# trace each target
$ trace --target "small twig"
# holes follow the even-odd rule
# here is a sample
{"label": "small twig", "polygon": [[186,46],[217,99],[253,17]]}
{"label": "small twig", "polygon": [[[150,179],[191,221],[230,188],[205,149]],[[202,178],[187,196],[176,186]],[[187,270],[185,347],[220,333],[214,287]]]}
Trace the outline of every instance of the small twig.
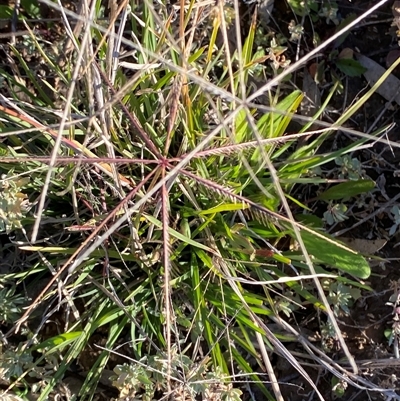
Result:
{"label": "small twig", "polygon": [[[123,8],[117,35],[113,49],[111,66],[110,83],[114,85],[119,63],[120,53],[121,44],[124,31],[128,16],[131,11],[130,6],[128,3],[126,7],[127,8]],[[111,38],[114,35],[110,35]]]}

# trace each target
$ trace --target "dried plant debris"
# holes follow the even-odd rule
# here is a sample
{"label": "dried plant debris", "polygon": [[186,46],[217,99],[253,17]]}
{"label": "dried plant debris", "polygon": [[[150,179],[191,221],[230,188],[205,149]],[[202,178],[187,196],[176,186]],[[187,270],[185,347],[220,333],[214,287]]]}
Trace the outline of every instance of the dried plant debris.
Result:
{"label": "dried plant debris", "polygon": [[[363,74],[366,79],[371,87],[372,87],[378,84],[379,85],[376,89],[376,93],[380,94],[381,96],[389,102],[395,102],[400,106],[400,92],[397,90],[400,86],[400,80],[390,73],[384,80],[382,78],[385,73],[387,73],[387,70],[379,64],[370,58],[360,54],[356,55],[356,56],[361,65],[367,70]],[[399,64],[400,59],[396,64],[393,64],[391,68]]]}

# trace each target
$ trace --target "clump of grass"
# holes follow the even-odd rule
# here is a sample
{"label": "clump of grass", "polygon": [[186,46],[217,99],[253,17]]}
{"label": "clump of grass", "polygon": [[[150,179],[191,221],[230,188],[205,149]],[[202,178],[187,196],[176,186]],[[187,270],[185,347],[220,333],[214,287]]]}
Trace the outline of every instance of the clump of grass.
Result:
{"label": "clump of grass", "polygon": [[[48,53],[47,43],[32,32],[27,36],[57,80],[57,87],[30,71],[17,47],[10,48],[20,63],[16,68],[28,76],[31,88],[22,88],[15,76],[4,74],[11,99],[3,98],[1,130],[8,134],[2,148],[1,168],[10,172],[3,180],[2,229],[19,237],[18,249],[30,255],[21,270],[15,267],[3,276],[31,296],[30,306],[12,328],[7,324],[8,348],[31,357],[22,370],[9,376],[10,387],[22,382],[28,392],[34,389],[24,376],[37,373],[43,363],[52,364],[37,389],[40,401],[46,399],[77,362],[87,373],[78,394],[81,399],[92,399],[105,370],[114,370],[113,383],[122,397],[149,400],[168,395],[239,400],[246,384],[253,382],[268,400],[283,399],[269,354],[274,352],[286,359],[323,398],[310,376],[284,344],[285,338],[297,338],[306,351],[338,377],[346,376],[329,357],[324,356],[292,323],[297,310],[319,313],[352,367],[351,380],[358,381],[357,368],[335,320],[340,310],[347,312],[349,288],[366,289],[370,268],[364,257],[325,233],[325,221],[308,207],[300,191],[318,183],[323,189],[316,196],[323,203],[369,192],[375,184],[367,178],[349,176],[332,183],[321,172],[324,165],[343,159],[382,131],[357,138],[345,148],[323,154],[319,148],[363,105],[370,93],[360,98],[332,125],[318,120],[338,87],[333,84],[324,104],[314,117],[304,118],[297,113],[304,94],[283,80],[306,60],[293,64],[277,62],[276,42],[271,39],[268,56],[255,42],[257,25],[255,13],[240,36],[240,12],[237,1],[230,6],[179,2],[170,9],[160,2],[158,10],[148,1],[131,6],[125,1],[118,6],[110,2],[107,24],[102,21],[107,12],[100,1],[83,7],[80,16],[66,10],[61,13],[67,34],[73,30],[69,22],[74,16],[84,23],[70,38],[74,50],[64,56],[64,68],[58,67],[59,55]],[[251,95],[251,78],[273,73],[274,78]],[[296,119],[304,123],[299,133],[287,133],[289,124]],[[51,97],[61,93],[62,109],[56,109]],[[254,102],[263,92],[268,96],[268,105]],[[20,331],[27,340],[13,341],[12,333]],[[40,305],[46,308],[39,320],[33,311]],[[258,372],[260,367],[268,373],[267,381]],[[30,102],[21,102],[21,89]],[[127,26],[132,36],[123,35]]]}

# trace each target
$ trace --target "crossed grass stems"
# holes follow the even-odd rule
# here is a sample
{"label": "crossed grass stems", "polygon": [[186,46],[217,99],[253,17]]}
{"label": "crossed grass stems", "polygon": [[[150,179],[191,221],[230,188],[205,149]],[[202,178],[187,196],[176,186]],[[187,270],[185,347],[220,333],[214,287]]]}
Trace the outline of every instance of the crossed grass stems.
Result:
{"label": "crossed grass stems", "polygon": [[[314,360],[336,376],[356,387],[381,391],[392,397],[393,392],[378,387],[357,375],[357,367],[347,347],[319,281],[323,275],[316,274],[314,265],[304,244],[300,231],[306,231],[317,237],[323,237],[320,233],[295,221],[286,197],[287,187],[282,185],[275,166],[270,159],[277,145],[284,146],[304,136],[315,135],[322,139],[315,146],[315,151],[327,134],[340,128],[362,138],[351,150],[355,150],[365,140],[382,141],[374,135],[368,135],[345,129],[341,126],[366,100],[373,92],[373,88],[345,115],[333,126],[314,119],[302,118],[294,114],[295,110],[290,111],[258,105],[252,102],[258,95],[269,91],[287,75],[311,58],[336,38],[332,38],[311,52],[303,59],[289,67],[254,94],[245,98],[246,86],[240,35],[238,35],[238,60],[240,97],[208,82],[192,72],[184,61],[179,65],[169,62],[166,58],[123,38],[122,42],[145,54],[150,61],[118,91],[114,91],[114,85],[93,60],[95,51],[85,52],[90,41],[90,29],[95,28],[107,34],[103,28],[92,22],[85,26],[66,104],[58,133],[38,126],[55,140],[51,157],[30,157],[30,161],[48,163],[49,168],[38,209],[31,242],[35,243],[46,197],[56,166],[63,163],[94,164],[105,169],[114,179],[115,192],[122,194],[123,201],[103,219],[52,279],[19,321],[15,329],[17,330],[64,272],[69,271],[63,285],[78,271],[84,260],[125,223],[129,224],[133,238],[138,238],[137,231],[130,221],[133,216],[146,216],[147,221],[161,229],[162,247],[163,293],[165,316],[166,356],[168,369],[166,375],[169,394],[173,391],[174,374],[172,370],[173,333],[179,333],[172,301],[173,295],[171,287],[171,263],[175,250],[172,245],[183,239],[170,226],[170,196],[177,188],[185,199],[200,213],[202,208],[191,188],[193,182],[200,188],[205,188],[212,199],[227,200],[238,207],[231,206],[242,218],[242,224],[257,221],[267,227],[274,227],[278,232],[291,230],[299,245],[310,273],[307,277],[313,279],[320,299],[345,353],[353,372],[338,365],[276,314],[269,317],[297,337]],[[113,95],[108,99],[103,91],[99,94],[105,98],[102,108],[92,115],[91,119],[110,112],[115,105],[119,106],[134,128],[143,145],[143,151],[149,158],[129,159],[116,158],[109,146],[110,157],[90,157],[76,142],[68,143],[62,136],[73,99],[75,82],[82,68],[94,68]],[[276,400],[283,400],[279,385],[269,358],[265,341],[271,344],[275,352],[287,359],[310,384],[321,399],[322,395],[297,360],[276,337],[245,299],[241,285],[212,231],[205,216],[199,213],[197,218],[205,233],[201,243],[187,242],[192,246],[207,252],[210,256],[215,270],[211,272],[219,280],[223,294],[222,281],[226,281],[250,318]],[[122,100],[142,74],[150,70],[153,63],[160,63],[177,75],[172,87],[168,121],[162,146],[147,134],[133,111],[127,108]],[[248,153],[255,150],[259,152],[258,171],[268,169],[273,188],[281,203],[284,213],[278,213],[239,193],[233,188],[201,175],[195,170],[208,158],[233,159],[242,164],[260,193],[269,199],[271,195],[259,178],[248,161]],[[187,153],[168,156],[173,150],[175,128],[177,124],[180,96],[184,100],[189,82],[200,86],[220,123]],[[304,120],[306,128],[316,123],[325,128],[320,130],[264,139],[259,130],[250,109],[257,109],[275,116],[281,115],[286,124],[292,118]],[[153,170],[139,180],[133,180],[118,174],[114,166],[123,163],[136,166],[155,166]],[[220,16],[231,89],[236,86],[223,12]],[[185,48],[183,12],[181,14],[179,42],[165,33],[176,52],[185,60],[190,42]],[[236,120],[240,112],[245,112],[245,121],[255,140],[246,139],[237,144]],[[63,143],[77,152],[79,159],[59,156],[60,147]],[[382,1],[336,35],[338,36],[383,5],[386,1]],[[254,281],[253,285],[269,285],[297,280],[297,276],[264,282]],[[230,115],[222,115],[215,95],[231,106]],[[215,140],[223,131],[229,145],[221,145]],[[146,255],[139,256],[139,262],[146,266]],[[129,317],[129,312],[121,302],[121,307]],[[271,246],[272,250],[279,255],[279,251]],[[54,4],[45,2],[51,7],[57,8]],[[237,1],[234,5],[239,16]],[[125,197],[124,188],[130,191]],[[125,212],[118,218],[120,209]],[[136,245],[140,250],[141,244],[137,241]],[[254,237],[260,239],[253,230]],[[113,294],[114,301],[119,297]],[[230,314],[225,308],[226,317]],[[215,358],[214,363],[222,361]],[[124,9],[125,2],[119,8]],[[217,343],[209,345],[219,347]],[[153,208],[153,215],[148,214]],[[75,18],[80,17],[70,13]]]}

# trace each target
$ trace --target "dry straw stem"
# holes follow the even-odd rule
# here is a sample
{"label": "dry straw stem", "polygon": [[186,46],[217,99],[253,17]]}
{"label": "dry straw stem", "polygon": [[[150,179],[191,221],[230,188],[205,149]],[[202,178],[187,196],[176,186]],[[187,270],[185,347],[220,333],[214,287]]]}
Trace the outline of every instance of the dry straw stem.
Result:
{"label": "dry straw stem", "polygon": [[[90,23],[88,23],[85,28],[84,34],[82,40],[81,47],[79,50],[75,67],[72,76],[71,84],[67,96],[64,112],[61,119],[57,137],[52,151],[50,165],[49,163],[49,168],[43,187],[37,210],[37,217],[33,226],[31,239],[32,243],[36,242],[45,203],[51,179],[53,175],[54,167],[56,163],[56,159],[62,142],[62,135],[64,127],[70,113],[70,109],[77,80],[80,73],[80,69],[84,59],[84,53],[86,49],[86,44],[90,36],[90,30],[91,28]],[[96,7],[96,2],[92,2],[92,6],[90,10],[89,18],[89,22],[93,19]]]}

